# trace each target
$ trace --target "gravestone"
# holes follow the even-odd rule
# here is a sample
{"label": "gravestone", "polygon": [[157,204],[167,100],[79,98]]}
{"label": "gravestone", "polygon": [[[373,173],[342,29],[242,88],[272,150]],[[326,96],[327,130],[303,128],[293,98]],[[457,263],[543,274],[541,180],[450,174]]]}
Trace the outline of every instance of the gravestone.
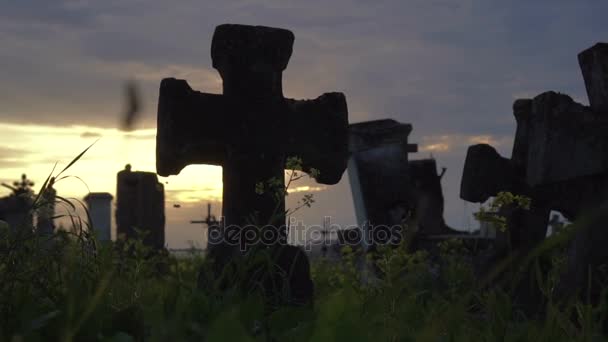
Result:
{"label": "gravestone", "polygon": [[[310,172],[314,169],[317,181],[324,184],[337,184],[346,168],[348,136],[347,131],[348,117],[345,96],[341,93],[326,93],[313,100],[294,100],[283,97],[282,74],[291,56],[294,34],[287,30],[269,27],[225,24],[217,27],[212,38],[211,54],[213,65],[223,79],[223,95],[210,94],[193,91],[186,81],[169,78],[162,80],[159,93],[157,139],[157,173],[163,176],[178,174],[187,164],[208,164],[222,166],[223,188],[222,215],[225,221],[223,229],[235,233],[227,238],[234,239],[237,245],[218,244],[209,252],[220,266],[248,248],[239,236],[245,226],[273,226],[276,233],[269,245],[281,241],[286,233],[284,196],[274,191],[257,191],[260,185],[273,180],[277,191],[282,192],[284,188],[284,171],[287,157],[301,157],[303,171]],[[308,273],[308,268],[296,271]]]}
{"label": "gravestone", "polygon": [[125,169],[117,173],[116,210],[115,214],[116,218],[117,239],[124,238],[129,239],[138,238],[136,229],[147,233],[143,240],[145,244],[159,250],[165,246],[164,186],[158,180],[156,174],[151,172],[131,171],[131,166],[127,165]]}
{"label": "gravestone", "polygon": [[374,237],[373,227],[392,227],[404,225],[419,238],[430,236],[457,234],[458,232],[448,227],[443,218],[444,200],[440,181],[445,171],[438,175],[435,159],[408,160],[408,154],[417,151],[417,145],[408,143],[408,137],[412,129],[411,124],[403,124],[390,119],[350,124],[350,157],[348,171],[358,224],[363,229],[365,238]]}
{"label": "gravestone", "polygon": [[[518,124],[511,159],[503,158],[489,145],[480,145],[469,147],[461,185],[461,197],[466,200],[479,202],[501,190],[505,190],[532,197],[532,210],[519,214],[522,222],[518,225],[526,228],[519,235],[523,244],[533,246],[545,238],[550,210],[559,211],[570,221],[583,217],[587,211],[592,210],[608,200],[608,120],[606,89],[608,74],[608,50],[603,42],[579,54],[579,60],[591,106],[587,106],[574,102],[569,96],[550,91],[539,95],[532,99],[522,99],[514,102],[514,114]],[[594,229],[604,229],[598,226],[591,229],[581,230],[572,245],[566,273],[562,279],[562,294],[570,294],[585,283],[587,265],[597,265],[601,260],[593,260],[588,251],[599,246],[591,246],[584,234],[599,234]]]}
{"label": "gravestone", "polygon": [[444,198],[441,184],[441,180],[446,170],[444,167],[439,175],[437,172],[437,168],[435,159],[425,159],[409,161],[411,190],[411,197],[413,201],[413,213],[411,219],[417,226],[417,232],[423,236],[433,236],[454,234],[458,234],[458,232],[449,227],[445,222],[444,217]]}
{"label": "gravestone", "polygon": [[5,221],[12,230],[21,229],[33,229],[33,219],[32,208],[34,193],[31,187],[35,184],[29,180],[25,174],[23,174],[20,181],[15,181],[12,185],[4,184],[1,185],[11,190],[13,192],[8,196],[0,199],[0,220]]}
{"label": "gravestone", "polygon": [[[408,137],[412,129],[411,124],[403,124],[391,119],[385,119],[351,124],[349,128],[349,150],[351,154],[348,164],[348,172],[358,225],[363,232],[363,243],[365,250],[373,246],[375,241],[374,235],[380,235],[379,229],[390,228],[401,224],[401,220],[411,211],[413,204],[410,200],[410,183],[408,163],[408,153],[417,152],[417,145],[408,143]],[[374,232],[374,226],[379,228]]]}
{"label": "gravestone", "polygon": [[89,193],[84,199],[88,209],[91,220],[90,225],[99,241],[111,241],[111,212],[113,196],[109,193],[105,192],[96,192],[92,193]]}
{"label": "gravestone", "polygon": [[12,230],[29,227],[29,228],[33,227],[33,217],[31,213],[31,201],[24,198],[12,195],[0,199],[0,220],[5,221]]}

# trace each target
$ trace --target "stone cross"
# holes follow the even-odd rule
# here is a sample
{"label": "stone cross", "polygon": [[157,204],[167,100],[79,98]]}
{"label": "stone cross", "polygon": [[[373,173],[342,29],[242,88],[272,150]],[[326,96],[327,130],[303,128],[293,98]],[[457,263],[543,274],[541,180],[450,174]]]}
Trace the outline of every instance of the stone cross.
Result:
{"label": "stone cross", "polygon": [[216,218],[216,216],[211,214],[211,203],[207,203],[207,217],[203,220],[191,220],[190,223],[193,224],[200,224],[206,226],[206,248],[209,244],[209,237],[213,238],[214,234],[218,232],[220,227],[220,222]]}
{"label": "stone cross", "polygon": [[212,38],[211,54],[213,65],[223,79],[223,95],[203,93],[192,90],[186,81],[169,78],[162,80],[159,93],[157,139],[157,171],[160,176],[176,175],[189,164],[207,164],[223,166],[223,205],[222,212],[226,229],[233,227],[241,228],[252,224],[279,227],[284,231],[285,221],[285,204],[283,194],[256,191],[258,185],[274,179],[279,188],[284,187],[284,170],[289,156],[301,158],[303,171],[318,170],[317,181],[324,184],[336,184],[340,179],[347,163],[347,105],[343,93],[326,93],[313,100],[294,100],[283,97],[282,74],[291,56],[294,37],[289,30],[268,27],[224,24],[217,27]]}
{"label": "stone cross", "polygon": [[207,203],[207,217],[203,220],[191,220],[190,223],[193,224],[203,224],[207,226],[208,229],[211,226],[219,224],[215,216],[211,214],[211,203]]}
{"label": "stone cross", "polygon": [[[608,200],[608,122],[608,44],[600,43],[579,54],[579,60],[591,106],[580,105],[566,95],[553,92],[546,92],[532,99],[517,100],[514,104],[514,114],[518,124],[511,159],[503,158],[489,145],[471,146],[467,154],[461,186],[461,198],[474,202],[482,202],[499,191],[510,191],[531,197],[533,208],[522,215],[529,224],[519,224],[526,228],[520,234],[532,234],[530,238],[523,238],[533,245],[545,237],[550,210],[558,210],[571,221],[581,217],[585,212]],[[582,250],[590,246],[577,247],[575,242],[569,262],[571,273],[585,272],[586,268]],[[578,274],[571,277],[584,282],[585,275]],[[586,239],[577,237],[580,242]]]}

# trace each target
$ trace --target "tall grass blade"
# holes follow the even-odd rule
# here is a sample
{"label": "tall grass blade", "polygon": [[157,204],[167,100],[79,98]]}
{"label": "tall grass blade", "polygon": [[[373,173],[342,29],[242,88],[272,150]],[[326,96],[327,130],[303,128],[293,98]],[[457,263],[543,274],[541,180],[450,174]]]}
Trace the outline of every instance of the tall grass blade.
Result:
{"label": "tall grass blade", "polygon": [[99,141],[99,139],[97,139],[70,162],[62,171],[57,174],[56,178],[57,178],[67,170],[84,155],[93,145]]}
{"label": "tall grass blade", "polygon": [[45,181],[41,187],[40,191],[39,191],[34,200],[32,203],[30,210],[34,209],[41,196],[44,192],[45,191],[55,169],[57,165],[57,163],[55,163],[50,173]]}

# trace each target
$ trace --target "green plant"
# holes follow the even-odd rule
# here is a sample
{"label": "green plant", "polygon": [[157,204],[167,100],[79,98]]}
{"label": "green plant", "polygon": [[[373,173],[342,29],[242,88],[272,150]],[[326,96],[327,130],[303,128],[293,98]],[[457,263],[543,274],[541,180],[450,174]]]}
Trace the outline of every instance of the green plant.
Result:
{"label": "green plant", "polygon": [[481,206],[479,212],[474,213],[474,217],[481,222],[486,222],[495,225],[499,230],[503,232],[507,231],[507,218],[501,214],[501,210],[508,207],[515,209],[522,209],[529,210],[531,203],[531,198],[521,195],[516,195],[509,192],[499,192],[490,202],[487,206]]}
{"label": "green plant", "polygon": [[[73,214],[73,200],[57,199],[72,211],[68,214],[72,227],[46,238],[34,233],[34,229],[13,230],[0,221],[0,341],[164,341],[168,340],[183,341],[448,341],[587,341],[604,340],[608,297],[605,289],[600,303],[585,303],[575,300],[565,305],[554,302],[551,296],[564,262],[563,255],[555,251],[565,245],[577,227],[586,224],[584,219],[539,245],[524,261],[535,270],[534,283],[547,301],[543,315],[525,316],[507,290],[498,287],[482,286],[473,277],[463,240],[449,240],[439,244],[440,258],[439,272],[427,252],[409,253],[405,243],[396,247],[380,246],[374,260],[383,276],[368,280],[358,269],[357,264],[362,257],[355,248],[343,248],[343,263],[320,260],[312,264],[311,273],[315,286],[315,307],[298,307],[280,306],[269,312],[259,292],[240,293],[233,282],[224,292],[199,287],[198,273],[205,260],[201,257],[179,258],[151,251],[142,241],[143,236],[123,243],[99,244],[88,231],[86,221]],[[268,253],[259,255],[234,266],[236,276],[243,276],[255,265],[272,266]],[[499,202],[526,204],[504,194]]]}

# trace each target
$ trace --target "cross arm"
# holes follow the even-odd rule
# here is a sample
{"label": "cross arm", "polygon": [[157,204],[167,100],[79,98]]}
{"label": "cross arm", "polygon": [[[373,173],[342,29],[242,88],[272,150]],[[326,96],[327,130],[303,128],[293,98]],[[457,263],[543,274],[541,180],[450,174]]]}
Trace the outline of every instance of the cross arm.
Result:
{"label": "cross arm", "polygon": [[185,80],[169,78],[162,80],[159,93],[156,146],[156,164],[158,174],[162,176],[176,175],[186,166],[192,164],[203,164],[222,165],[225,157],[225,141],[228,117],[225,113],[225,101],[221,95],[201,93],[192,89]]}
{"label": "cross arm", "polygon": [[317,169],[319,173],[316,179],[321,184],[335,184],[339,182],[346,168],[348,157],[348,111],[345,96],[341,93],[326,93],[313,100],[286,100],[289,110],[288,126],[290,130],[287,140],[287,155],[302,158],[303,171],[308,172],[312,169]]}
{"label": "cross arm", "polygon": [[461,183],[460,197],[466,201],[482,203],[491,197],[496,195],[499,191],[514,191],[515,172],[510,160],[501,156],[492,146],[485,144],[479,144],[468,147]]}

